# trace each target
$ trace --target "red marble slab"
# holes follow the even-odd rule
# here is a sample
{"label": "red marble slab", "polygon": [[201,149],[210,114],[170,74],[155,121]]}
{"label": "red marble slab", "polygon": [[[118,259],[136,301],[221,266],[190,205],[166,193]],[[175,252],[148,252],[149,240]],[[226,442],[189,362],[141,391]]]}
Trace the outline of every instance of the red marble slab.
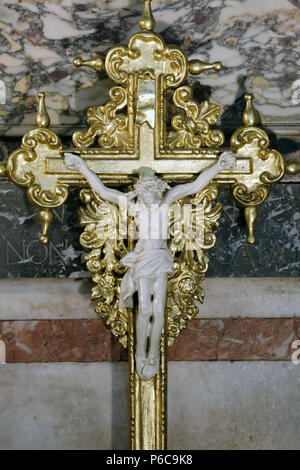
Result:
{"label": "red marble slab", "polygon": [[297,338],[295,338],[300,340],[300,318],[295,318],[295,330]]}
{"label": "red marble slab", "polygon": [[66,320],[22,321],[0,321],[0,338],[6,343],[6,362],[91,362],[114,361],[120,360],[120,354],[121,346],[111,333],[100,318],[99,320]]}
{"label": "red marble slab", "polygon": [[[300,338],[300,319],[285,318],[230,319],[197,319],[190,322],[187,328],[182,332],[168,352],[168,359],[174,361],[241,361],[264,360],[290,360],[293,351],[291,347],[294,340]],[[127,351],[123,349],[102,320],[54,320],[32,321],[0,321],[0,338],[6,343],[6,362],[94,362],[127,360]]]}
{"label": "red marble slab", "polygon": [[173,346],[168,349],[168,360],[179,360],[183,361],[187,360],[196,361],[215,361],[219,358],[217,354],[218,348],[218,344],[224,328],[224,324],[222,320],[205,320],[199,319],[189,322],[188,327],[180,333]]}
{"label": "red marble slab", "polygon": [[251,319],[195,320],[190,323],[187,329],[183,331],[175,343],[169,350],[168,360],[184,360],[197,361],[210,360],[233,361],[270,360],[290,360],[292,351],[291,346],[292,342],[296,339],[296,323],[294,319],[271,318],[267,319],[259,318],[253,318]]}

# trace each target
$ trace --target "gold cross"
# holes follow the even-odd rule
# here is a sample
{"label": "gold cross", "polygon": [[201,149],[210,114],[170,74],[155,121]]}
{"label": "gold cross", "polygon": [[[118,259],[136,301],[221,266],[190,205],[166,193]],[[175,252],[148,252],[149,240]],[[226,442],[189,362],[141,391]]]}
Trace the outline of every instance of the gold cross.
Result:
{"label": "gold cross", "polygon": [[[76,131],[73,135],[74,148],[64,149],[58,136],[48,128],[50,121],[45,105],[45,94],[40,92],[36,122],[37,126],[23,137],[21,148],[12,153],[7,164],[7,172],[13,182],[27,188],[29,200],[40,209],[39,217],[42,225],[41,243],[48,243],[47,232],[52,220],[52,209],[61,205],[66,201],[70,187],[85,187],[87,183],[79,173],[73,172],[65,166],[63,156],[65,152],[79,153],[86,161],[91,170],[98,174],[106,184],[117,185],[131,184],[139,167],[149,166],[169,182],[187,181],[216,161],[220,153],[224,151],[224,136],[222,131],[211,127],[216,124],[221,111],[220,106],[205,101],[200,103],[193,99],[192,89],[184,84],[188,74],[197,75],[209,69],[221,70],[221,62],[208,64],[198,60],[188,60],[184,52],[176,46],[166,46],[160,36],[153,31],[155,26],[150,0],[145,0],[144,11],[139,23],[141,30],[130,39],[128,46],[117,46],[110,49],[105,58],[95,57],[85,61],[78,57],[73,60],[76,67],[87,66],[97,71],[105,70],[108,76],[117,85],[110,90],[110,99],[105,105],[90,108],[87,113],[88,128],[86,132]],[[267,197],[271,185],[280,179],[284,172],[283,158],[278,152],[269,149],[269,139],[265,132],[258,127],[259,117],[253,105],[253,96],[247,93],[242,127],[236,130],[231,138],[230,147],[237,155],[237,164],[235,170],[225,171],[216,177],[215,183],[230,185],[235,198],[244,208],[249,231],[247,242],[254,243],[254,225],[257,218],[257,208]],[[162,356],[160,373],[149,383],[141,381],[135,373],[134,356],[134,338],[132,313],[128,313],[129,323],[129,350],[131,403],[131,442],[134,449],[162,449],[165,445],[165,420],[166,354]],[[170,92],[172,92],[172,115],[169,123],[167,107]],[[106,280],[114,285],[112,276],[109,272]],[[0,169],[0,176],[5,173],[3,165]],[[215,222],[219,216],[215,210]],[[162,351],[166,346],[166,340],[162,345]],[[207,198],[208,205],[212,202]]]}
{"label": "gold cross", "polygon": [[[160,36],[153,31],[155,24],[151,8],[151,1],[145,0],[144,12],[139,23],[141,31],[132,37],[127,47],[122,45],[111,48],[104,61],[100,56],[84,61],[78,57],[74,59],[75,66],[86,65],[98,71],[105,69],[107,74],[118,86],[111,89],[109,102],[104,106],[96,106],[88,110],[87,119],[90,126],[86,132],[76,131],[73,135],[74,148],[64,150],[58,137],[47,128],[50,121],[46,111],[43,92],[39,94],[39,107],[36,120],[38,128],[24,136],[21,150],[13,153],[8,163],[8,171],[12,180],[27,188],[30,201],[42,209],[40,216],[43,228],[42,242],[47,242],[46,232],[52,219],[50,210],[64,203],[67,198],[69,186],[85,185],[83,178],[66,167],[62,156],[64,152],[78,152],[87,162],[90,168],[107,182],[116,185],[132,182],[132,177],[140,166],[151,167],[169,181],[187,181],[215,161],[219,153],[223,151],[224,136],[222,131],[210,128],[216,123],[221,112],[220,106],[206,102],[198,103],[193,99],[192,88],[182,85],[189,73],[194,75],[210,69],[221,70],[221,62],[208,64],[198,60],[188,60],[184,52],[176,46],[166,46]],[[248,242],[254,242],[253,228],[257,213],[256,208],[267,196],[270,183],[280,180],[284,170],[283,160],[277,152],[268,150],[268,136],[260,129],[254,126],[260,121],[252,103],[253,95],[246,95],[246,107],[244,115],[244,126],[235,132],[231,140],[231,147],[238,154],[236,169],[222,172],[215,180],[219,183],[232,184],[234,195],[240,204],[247,208],[246,217],[249,228]],[[167,126],[167,91],[174,89],[172,100],[176,111],[171,118],[171,126]],[[126,107],[128,113],[119,112]]]}

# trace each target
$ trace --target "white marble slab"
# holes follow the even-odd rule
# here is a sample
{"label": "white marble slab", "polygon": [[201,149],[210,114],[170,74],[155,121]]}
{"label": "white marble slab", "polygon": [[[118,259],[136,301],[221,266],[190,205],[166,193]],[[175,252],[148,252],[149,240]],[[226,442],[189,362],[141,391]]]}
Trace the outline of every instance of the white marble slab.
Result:
{"label": "white marble slab", "polygon": [[[300,366],[295,366],[288,362],[218,362],[173,362],[169,363],[168,410],[169,449],[300,449],[300,410],[299,406]],[[127,363],[121,363],[55,364],[18,364],[0,365],[0,450],[31,449],[117,449],[128,449]]]}
{"label": "white marble slab", "polygon": [[[199,305],[200,309],[199,318],[256,317],[287,317],[300,316],[300,278],[207,278],[203,283],[206,293],[205,303]],[[61,319],[97,319],[90,296],[91,281],[79,279],[40,279],[0,279],[0,320],[26,320]]]}
{"label": "white marble slab", "polygon": [[300,449],[300,409],[299,405],[300,365],[295,366],[288,362],[241,362],[231,363],[227,362],[209,363],[182,362],[180,363],[169,363],[169,398],[168,409],[169,449],[234,450],[259,450]]}
{"label": "white marble slab", "polygon": [[90,284],[88,280],[66,279],[48,279],[38,278],[36,279],[0,279],[0,320],[51,319],[80,319],[97,318],[90,297]]}
{"label": "white marble slab", "polygon": [[203,318],[252,317],[264,318],[300,316],[300,278],[206,278],[202,284],[206,292],[204,304],[199,304],[199,318]]}
{"label": "white marble slab", "polygon": [[0,365],[0,449],[50,450],[69,449],[128,449],[127,365],[123,363],[97,363],[81,364],[59,363],[61,364]]}

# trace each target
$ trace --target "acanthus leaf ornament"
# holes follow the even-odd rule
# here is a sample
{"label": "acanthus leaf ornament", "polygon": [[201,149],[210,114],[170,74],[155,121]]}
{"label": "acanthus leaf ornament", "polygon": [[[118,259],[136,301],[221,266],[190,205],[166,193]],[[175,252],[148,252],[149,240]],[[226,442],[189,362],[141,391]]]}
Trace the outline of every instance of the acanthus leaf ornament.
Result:
{"label": "acanthus leaf ornament", "polygon": [[[176,203],[177,207],[171,206],[170,211],[170,248],[174,256],[175,274],[169,276],[168,287],[167,306],[168,328],[168,346],[172,345],[182,329],[187,328],[187,322],[195,318],[199,311],[195,301],[203,303],[205,293],[201,285],[208,267],[208,258],[205,251],[215,246],[216,238],[213,232],[213,228],[218,226],[222,207],[219,202],[213,204],[218,195],[217,185],[210,185],[192,198],[187,198]],[[182,227],[183,221],[182,212],[185,206],[192,207],[186,225]]]}
{"label": "acanthus leaf ornament", "polygon": [[183,86],[175,90],[173,97],[173,101],[176,106],[184,110],[185,114],[178,114],[173,117],[171,123],[172,127],[176,132],[171,133],[168,137],[168,141],[170,148],[182,148],[189,149],[214,146],[221,146],[224,142],[224,135],[222,131],[215,129],[210,129],[210,126],[216,124],[222,111],[220,106],[205,101],[201,103],[197,103],[193,98],[193,93],[191,88],[187,86]]}
{"label": "acanthus leaf ornament", "polygon": [[91,272],[93,282],[97,285],[92,288],[92,300],[97,300],[96,311],[105,321],[110,327],[112,332],[119,340],[124,347],[127,347],[128,319],[127,309],[120,309],[118,300],[121,281],[126,269],[120,262],[120,258],[127,253],[127,248],[123,239],[119,238],[117,234],[119,230],[119,212],[117,206],[101,199],[95,192],[90,189],[83,189],[80,194],[81,201],[86,204],[86,207],[81,207],[79,211],[79,217],[80,225],[86,228],[80,237],[80,243],[86,249],[91,251],[86,256],[87,269]]}
{"label": "acanthus leaf ornament", "polygon": [[115,147],[120,148],[128,147],[128,142],[127,138],[128,134],[128,119],[127,115],[116,113],[127,105],[127,94],[126,89],[119,87],[113,87],[110,91],[110,98],[112,99],[103,106],[89,108],[87,115],[87,121],[90,126],[87,132],[77,131],[73,134],[73,142],[76,147],[85,149],[95,143],[96,137],[99,147],[107,148],[111,148]]}

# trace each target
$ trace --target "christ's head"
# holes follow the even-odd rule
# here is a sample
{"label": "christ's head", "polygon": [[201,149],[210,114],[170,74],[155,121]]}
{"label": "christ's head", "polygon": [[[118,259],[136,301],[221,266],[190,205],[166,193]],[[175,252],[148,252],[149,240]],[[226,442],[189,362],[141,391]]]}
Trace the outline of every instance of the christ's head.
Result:
{"label": "christ's head", "polygon": [[153,175],[151,176],[145,176],[140,178],[134,187],[134,191],[139,200],[146,206],[150,207],[155,204],[160,204],[162,198],[165,191],[170,188],[168,184],[164,181],[157,177]]}

